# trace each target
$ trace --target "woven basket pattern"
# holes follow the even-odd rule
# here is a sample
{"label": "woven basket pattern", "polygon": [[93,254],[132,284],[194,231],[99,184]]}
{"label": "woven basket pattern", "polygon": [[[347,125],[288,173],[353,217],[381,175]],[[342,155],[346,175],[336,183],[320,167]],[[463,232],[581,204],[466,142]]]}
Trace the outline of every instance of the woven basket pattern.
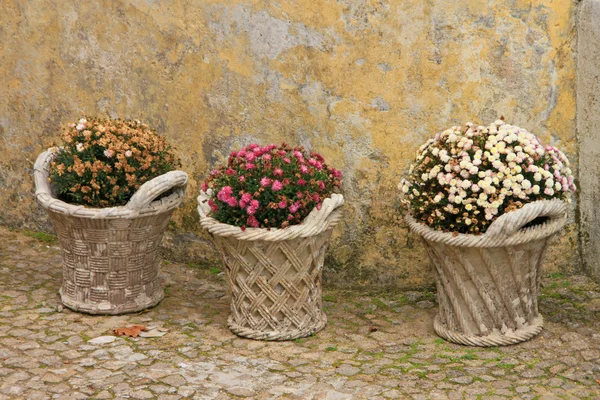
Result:
{"label": "woven basket pattern", "polygon": [[98,313],[117,314],[137,311],[157,304],[163,297],[163,292],[158,280],[159,263],[158,250],[165,230],[172,212],[150,217],[123,220],[117,219],[103,219],[97,220],[80,218],[49,212],[50,219],[58,236],[62,252],[63,281],[60,291],[62,300],[65,305],[75,310],[94,314]]}
{"label": "woven basket pattern", "polygon": [[[141,186],[126,206],[98,209],[69,204],[57,199],[47,181],[50,163],[55,154],[48,151],[39,156],[35,166],[36,198],[46,210],[58,237],[61,248],[63,277],[60,291],[62,303],[71,309],[92,314],[119,314],[139,311],[157,304],[164,295],[158,279],[159,263],[158,250],[171,215],[184,198],[187,175],[181,171],[173,171],[155,178]],[[157,200],[164,192],[168,195]]]}
{"label": "woven basket pattern", "polygon": [[322,329],[326,323],[326,317],[322,310],[322,297],[321,275],[324,258],[332,229],[315,236],[275,242],[263,241],[244,241],[233,238],[223,238],[215,237],[215,244],[222,253],[226,268],[231,298],[231,315],[228,320],[229,328],[238,335],[263,340],[289,340],[310,335]]}
{"label": "woven basket pattern", "polygon": [[[515,344],[530,339],[539,333],[543,326],[543,320],[538,310],[538,300],[540,281],[540,271],[546,250],[554,235],[564,226],[566,219],[565,205],[555,201],[542,201],[527,205],[524,209],[512,212],[510,216],[494,222],[486,234],[481,236],[467,235],[458,236],[431,230],[408,216],[407,220],[411,228],[421,234],[428,255],[435,269],[439,312],[434,321],[434,328],[437,334],[449,341],[470,346],[494,346]],[[549,217],[548,221],[543,224],[521,228],[539,216]]]}
{"label": "woven basket pattern", "polygon": [[538,240],[527,244],[509,247],[491,248],[462,248],[445,244],[425,241],[427,250],[438,275],[437,284],[439,311],[434,327],[439,335],[450,341],[467,345],[486,346],[508,345],[530,339],[541,331],[543,322],[539,315],[537,300],[539,292],[539,272],[548,240]]}
{"label": "woven basket pattern", "polygon": [[208,216],[209,212],[206,202],[208,195],[202,192],[198,200],[202,226],[212,234],[217,248],[223,257],[229,285],[231,315],[228,320],[228,326],[236,335],[259,340],[291,340],[312,335],[325,327],[327,320],[322,308],[322,293],[321,278],[324,259],[333,229],[341,218],[342,195],[334,194],[331,199],[325,200],[321,209],[312,211],[302,224],[282,229],[268,229],[250,228],[243,231],[238,227],[220,223]]}

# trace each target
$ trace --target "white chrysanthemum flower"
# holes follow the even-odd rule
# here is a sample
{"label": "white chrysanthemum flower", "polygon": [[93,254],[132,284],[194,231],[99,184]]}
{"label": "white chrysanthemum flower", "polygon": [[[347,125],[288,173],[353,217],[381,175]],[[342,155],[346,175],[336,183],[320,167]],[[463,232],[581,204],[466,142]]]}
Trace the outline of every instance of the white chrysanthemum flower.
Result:
{"label": "white chrysanthemum flower", "polygon": [[470,211],[474,208],[473,207],[470,203],[465,205],[465,209],[468,211]]}
{"label": "white chrysanthemum flower", "polygon": [[125,156],[128,158],[132,156],[132,152],[131,150],[127,150],[125,153]]}
{"label": "white chrysanthemum flower", "polygon": [[525,179],[521,182],[521,186],[526,190],[530,189],[532,186],[530,181],[526,179]]}
{"label": "white chrysanthemum flower", "polygon": [[553,179],[547,179],[545,182],[545,186],[548,188],[550,188],[554,186],[554,182]]}
{"label": "white chrysanthemum flower", "polygon": [[534,175],[534,180],[537,182],[541,181],[542,178],[542,174],[540,172],[536,172]]}
{"label": "white chrysanthemum flower", "polygon": [[77,143],[76,145],[76,149],[78,152],[82,152],[84,149],[84,145],[81,143]]}

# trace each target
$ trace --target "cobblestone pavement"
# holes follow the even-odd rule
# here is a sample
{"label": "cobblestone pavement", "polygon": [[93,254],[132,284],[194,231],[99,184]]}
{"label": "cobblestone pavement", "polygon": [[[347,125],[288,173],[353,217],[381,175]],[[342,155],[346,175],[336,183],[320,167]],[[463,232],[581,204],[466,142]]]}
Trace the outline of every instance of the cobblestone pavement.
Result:
{"label": "cobblestone pavement", "polygon": [[[59,249],[51,237],[41,234],[12,232],[0,227],[0,399],[25,398],[97,399],[120,398],[149,399],[225,399],[229,398],[284,399],[492,399],[511,398],[515,399],[600,398],[600,288],[584,277],[555,275],[545,278],[541,308],[546,317],[546,329],[535,339],[517,346],[483,349],[452,345],[436,337],[432,329],[432,319],[436,311],[434,294],[430,292],[410,292],[386,296],[327,291],[324,296],[329,323],[325,330],[312,337],[284,343],[270,343],[240,339],[227,330],[228,302],[223,278],[215,267],[209,270],[187,265],[164,262],[161,268],[167,295],[160,305],[149,311],[125,316],[89,316],[62,309],[57,292],[61,278]],[[112,329],[133,323],[160,326],[170,331],[159,338],[118,338],[109,336]]]}

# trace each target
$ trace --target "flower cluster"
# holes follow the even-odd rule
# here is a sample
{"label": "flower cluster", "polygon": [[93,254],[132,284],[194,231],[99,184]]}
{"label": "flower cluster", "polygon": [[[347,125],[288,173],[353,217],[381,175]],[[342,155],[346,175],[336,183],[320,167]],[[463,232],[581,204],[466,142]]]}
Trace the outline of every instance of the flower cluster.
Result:
{"label": "flower cluster", "polygon": [[142,184],[179,166],[179,160],[172,154],[172,150],[165,140],[150,130],[148,126],[137,121],[129,121],[93,118],[82,118],[78,122],[67,125],[61,134],[63,146],[57,149],[57,154],[51,165],[49,179],[57,189],[59,198],[67,202],[95,207],[106,207],[124,205]]}
{"label": "flower cluster", "polygon": [[284,228],[290,225],[301,223],[314,207],[320,209],[323,201],[332,194],[335,189],[340,187],[341,172],[326,165],[322,156],[313,152],[308,153],[301,147],[292,148],[284,143],[279,147],[273,144],[263,147],[253,144],[230,154],[227,164],[213,170],[202,186],[202,190],[206,192],[210,187],[215,195],[208,202],[212,210],[211,216],[221,222],[241,227]]}
{"label": "flower cluster", "polygon": [[403,201],[415,219],[437,230],[475,234],[484,233],[492,222],[502,214],[519,208],[528,202],[547,199],[560,199],[568,202],[570,193],[575,190],[574,179],[567,159],[563,153],[553,146],[544,146],[536,136],[523,129],[498,120],[486,128],[468,123],[463,127],[455,126],[430,139],[418,150],[415,164],[410,167],[409,176],[401,181],[399,187],[404,194]]}

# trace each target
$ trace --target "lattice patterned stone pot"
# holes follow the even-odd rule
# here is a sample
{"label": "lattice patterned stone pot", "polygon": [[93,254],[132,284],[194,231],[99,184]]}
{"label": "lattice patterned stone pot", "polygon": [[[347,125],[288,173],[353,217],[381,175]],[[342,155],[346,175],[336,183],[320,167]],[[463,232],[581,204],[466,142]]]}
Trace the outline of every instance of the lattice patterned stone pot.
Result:
{"label": "lattice patterned stone pot", "polygon": [[290,340],[312,335],[325,327],[327,319],[322,309],[322,293],[321,280],[324,258],[333,229],[341,217],[341,207],[344,201],[342,195],[334,194],[323,202],[321,210],[314,209],[305,219],[302,224],[280,229],[248,228],[243,231],[238,227],[222,223],[208,216],[210,209],[206,201],[210,197],[202,191],[198,199],[198,209],[201,219],[201,225],[210,232],[223,259],[228,278],[231,314],[228,320],[228,326],[236,335],[259,340]]}
{"label": "lattice patterned stone pot", "polygon": [[439,311],[434,320],[434,329],[439,336],[454,343],[473,346],[488,346],[509,345],[528,340],[539,333],[543,326],[543,319],[538,310],[538,298],[540,282],[540,270],[545,252],[552,238],[566,224],[566,204],[559,200],[546,200],[529,203],[520,209],[500,216],[483,235],[455,234],[437,231],[417,222],[409,214],[406,219],[411,229],[421,236],[430,259],[435,268]]}
{"label": "lattice patterned stone pot", "polygon": [[61,248],[63,277],[60,292],[62,303],[71,309],[92,314],[119,314],[143,310],[159,303],[164,295],[158,280],[159,263],[158,250],[172,212],[180,205],[184,197],[188,174],[182,171],[172,171],[157,177],[143,184],[125,206],[105,208],[91,208],[67,203],[57,199],[48,181],[49,167],[56,153],[47,150],[39,156],[34,167],[34,174],[37,201],[47,212],[58,237]]}

